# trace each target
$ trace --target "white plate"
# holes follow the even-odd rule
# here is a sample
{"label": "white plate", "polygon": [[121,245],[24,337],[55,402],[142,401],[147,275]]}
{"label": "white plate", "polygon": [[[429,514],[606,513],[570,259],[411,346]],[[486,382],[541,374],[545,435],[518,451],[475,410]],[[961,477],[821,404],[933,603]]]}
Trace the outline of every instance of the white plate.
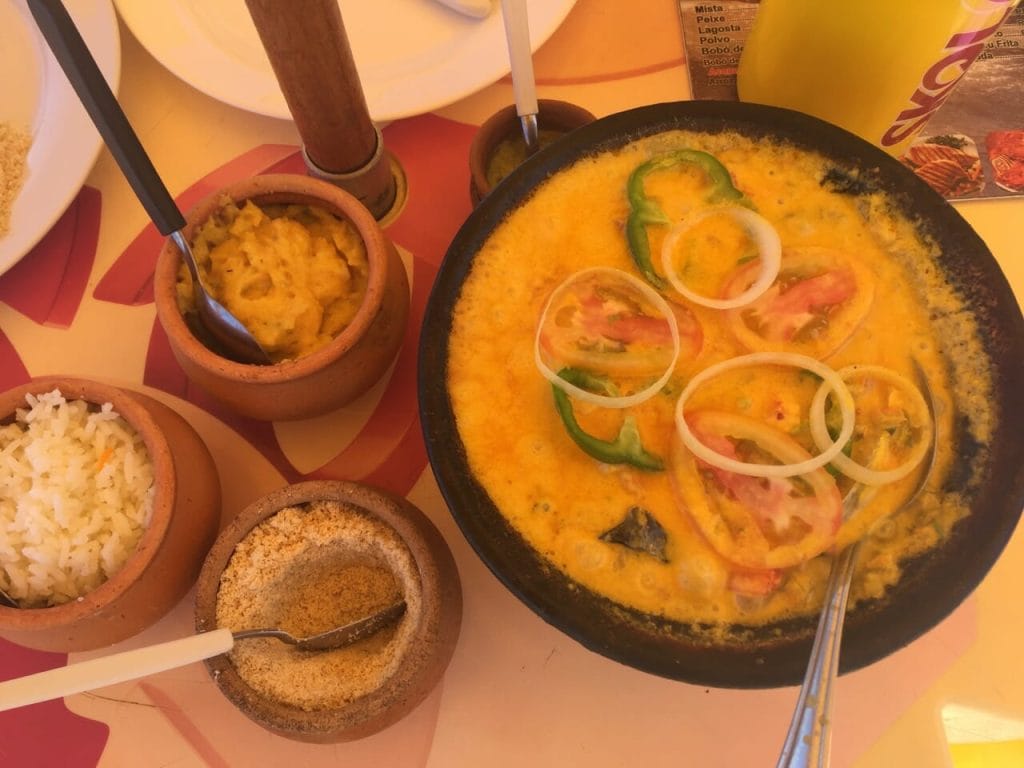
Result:
{"label": "white plate", "polygon": [[[426,112],[456,101],[494,82],[510,71],[504,29],[498,1],[491,15],[479,21],[449,9],[436,0],[339,0],[345,28],[372,119],[382,122]],[[253,23],[243,0],[114,0],[121,17],[142,45],[172,73],[214,98],[252,112],[287,119],[291,117]],[[527,0],[532,44],[535,50],[553,33],[574,5],[575,0]],[[282,12],[288,12],[289,4],[281,2]]]}
{"label": "white plate", "polygon": [[[25,181],[12,207],[10,229],[0,240],[0,274],[4,273],[36,245],[68,207],[87,177],[102,145],[101,138],[39,32],[24,0],[0,0],[0,70],[3,79],[0,118],[28,130],[32,137]],[[120,40],[116,15],[110,0],[65,0],[65,5],[115,93],[118,89],[120,70]]]}

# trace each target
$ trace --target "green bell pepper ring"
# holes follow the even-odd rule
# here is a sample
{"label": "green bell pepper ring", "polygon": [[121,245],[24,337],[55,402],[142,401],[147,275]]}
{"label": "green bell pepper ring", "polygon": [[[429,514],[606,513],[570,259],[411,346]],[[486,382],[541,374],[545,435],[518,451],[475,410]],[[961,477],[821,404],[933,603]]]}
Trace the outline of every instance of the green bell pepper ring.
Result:
{"label": "green bell pepper ring", "polygon": [[644,278],[655,287],[662,290],[667,287],[667,281],[656,272],[653,265],[647,227],[653,224],[667,225],[671,223],[659,204],[647,197],[644,187],[645,178],[652,172],[669,169],[682,165],[695,166],[704,172],[711,184],[704,200],[709,203],[733,202],[750,208],[750,203],[734,185],[728,169],[713,155],[699,150],[681,149],[659,156],[640,165],[631,174],[627,183],[627,194],[630,210],[626,225],[627,240],[633,259]]}
{"label": "green bell pepper ring", "polygon": [[[659,457],[643,449],[636,423],[632,415],[626,415],[617,437],[612,441],[602,440],[584,431],[577,421],[569,395],[557,386],[552,385],[556,409],[571,439],[586,453],[597,460],[610,464],[628,464],[647,471],[660,471],[664,469],[664,461]],[[614,396],[616,391],[613,385],[599,377],[578,369],[567,367],[558,372],[559,377],[578,387]]]}

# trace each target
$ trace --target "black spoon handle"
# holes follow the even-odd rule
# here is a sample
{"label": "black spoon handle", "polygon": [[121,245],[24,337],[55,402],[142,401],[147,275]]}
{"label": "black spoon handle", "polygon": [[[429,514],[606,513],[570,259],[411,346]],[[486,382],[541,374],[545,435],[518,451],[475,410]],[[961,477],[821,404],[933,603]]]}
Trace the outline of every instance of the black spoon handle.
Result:
{"label": "black spoon handle", "polygon": [[28,7],[48,44],[86,110],[134,191],[159,231],[165,236],[184,227],[186,221],[160,178],[67,11],[60,0],[27,0]]}

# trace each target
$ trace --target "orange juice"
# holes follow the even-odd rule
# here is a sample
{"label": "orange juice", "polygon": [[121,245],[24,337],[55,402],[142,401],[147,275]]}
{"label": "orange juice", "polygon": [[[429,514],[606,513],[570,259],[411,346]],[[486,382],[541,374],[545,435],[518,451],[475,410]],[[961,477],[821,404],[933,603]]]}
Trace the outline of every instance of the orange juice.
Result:
{"label": "orange juice", "polygon": [[808,0],[762,0],[740,60],[737,79],[740,100],[798,109],[843,127],[899,157],[932,114],[943,103],[972,62],[983,51],[985,42],[1021,0]]}

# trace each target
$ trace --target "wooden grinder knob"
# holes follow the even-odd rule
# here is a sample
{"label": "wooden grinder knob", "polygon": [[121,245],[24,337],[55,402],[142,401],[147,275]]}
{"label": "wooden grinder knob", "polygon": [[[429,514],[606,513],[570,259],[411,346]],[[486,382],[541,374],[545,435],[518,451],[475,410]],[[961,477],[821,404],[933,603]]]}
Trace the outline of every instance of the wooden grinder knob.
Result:
{"label": "wooden grinder knob", "polygon": [[371,120],[348,40],[337,0],[245,0],[303,143],[307,165],[312,175],[332,181],[356,196],[378,219],[388,212],[395,199],[395,184],[380,132]]}

